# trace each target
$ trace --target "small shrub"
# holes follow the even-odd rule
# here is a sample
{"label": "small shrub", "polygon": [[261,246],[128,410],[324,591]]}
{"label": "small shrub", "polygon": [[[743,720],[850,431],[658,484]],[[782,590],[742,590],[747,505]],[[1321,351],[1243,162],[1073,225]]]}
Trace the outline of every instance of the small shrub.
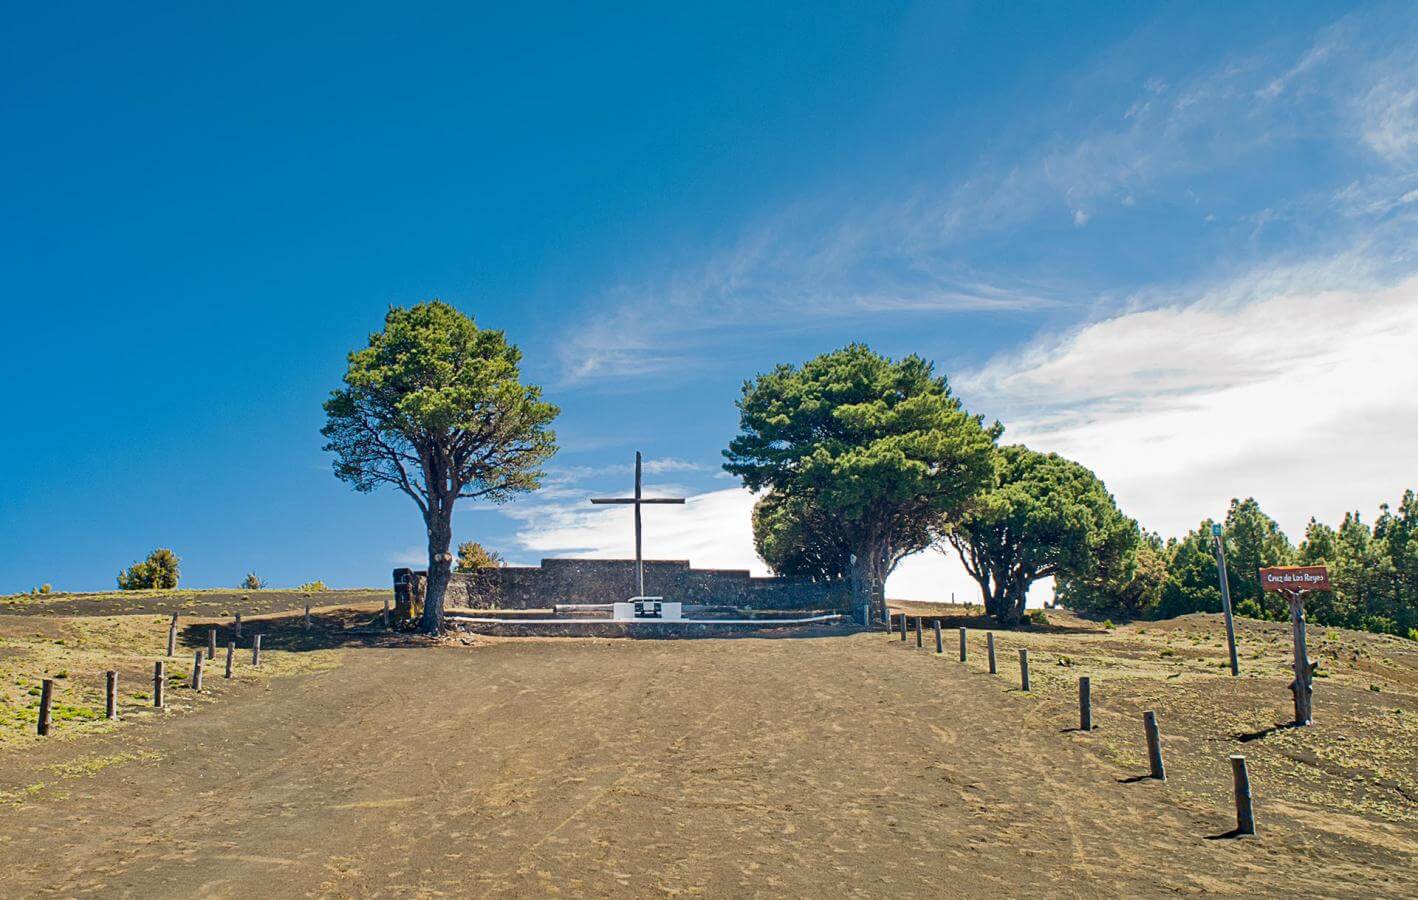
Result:
{"label": "small shrub", "polygon": [[237,587],[246,590],[260,590],[266,587],[266,582],[259,578],[257,574],[253,572],[249,572]]}
{"label": "small shrub", "polygon": [[1239,616],[1255,619],[1264,619],[1265,616],[1259,604],[1252,598],[1244,598],[1235,605],[1234,609],[1234,613]]}
{"label": "small shrub", "polygon": [[1409,628],[1407,632],[1407,639],[1414,641],[1418,641],[1418,628]]}
{"label": "small shrub", "polygon": [[1116,626],[1111,619],[1106,619],[1102,622],[1102,626],[1107,630],[1112,630],[1116,628]]}
{"label": "small shrub", "polygon": [[1378,693],[1382,691],[1381,687],[1377,684],[1371,683],[1369,686],[1369,691]]}
{"label": "small shrub", "polygon": [[144,560],[119,573],[117,580],[119,590],[172,589],[177,587],[180,576],[180,559],[168,548],[160,548],[155,550]]}
{"label": "small shrub", "polygon": [[1045,612],[1039,608],[1028,613],[1027,617],[1030,624],[1036,627],[1048,627],[1050,623]]}
{"label": "small shrub", "polygon": [[505,560],[498,552],[486,549],[479,543],[475,541],[462,542],[458,547],[455,571],[462,573],[471,573],[487,568],[495,568],[505,566]]}
{"label": "small shrub", "polygon": [[323,581],[319,580],[308,582],[299,586],[298,590],[304,592],[318,592],[328,590]]}
{"label": "small shrub", "polygon": [[1175,656],[1175,651],[1169,648],[1160,651],[1160,656],[1165,657],[1170,657]]}

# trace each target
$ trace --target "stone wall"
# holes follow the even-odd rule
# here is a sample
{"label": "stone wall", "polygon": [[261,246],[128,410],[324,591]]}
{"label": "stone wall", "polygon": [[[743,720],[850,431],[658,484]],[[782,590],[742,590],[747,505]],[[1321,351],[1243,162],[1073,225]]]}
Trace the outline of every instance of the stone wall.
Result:
{"label": "stone wall", "polygon": [[[445,601],[447,607],[514,609],[551,607],[556,604],[586,603],[601,604],[626,600],[635,594],[634,560],[544,559],[539,567],[508,566],[453,576]],[[691,568],[688,561],[645,561],[645,594],[690,604],[724,605],[755,609],[843,609],[847,602],[844,586],[820,584],[777,577],[754,577],[746,570]],[[411,598],[421,602],[426,573],[395,570],[396,594],[401,577],[410,580]]]}

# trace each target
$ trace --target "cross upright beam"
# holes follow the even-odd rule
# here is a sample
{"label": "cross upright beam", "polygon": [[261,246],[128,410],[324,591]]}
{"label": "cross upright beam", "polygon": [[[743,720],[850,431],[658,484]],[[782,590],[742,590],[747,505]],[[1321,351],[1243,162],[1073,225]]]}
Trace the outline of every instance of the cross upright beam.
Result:
{"label": "cross upright beam", "polygon": [[638,450],[635,455],[634,497],[622,498],[592,498],[590,503],[600,505],[634,505],[635,543],[635,562],[636,596],[645,596],[642,549],[642,516],[641,507],[646,504],[685,504],[685,498],[644,498],[642,494],[642,457]]}

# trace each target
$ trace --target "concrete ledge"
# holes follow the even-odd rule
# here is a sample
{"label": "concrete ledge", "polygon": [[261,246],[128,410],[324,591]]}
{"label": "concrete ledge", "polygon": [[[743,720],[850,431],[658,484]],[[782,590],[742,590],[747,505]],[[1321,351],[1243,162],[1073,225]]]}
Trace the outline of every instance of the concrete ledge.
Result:
{"label": "concrete ledge", "polygon": [[798,619],[750,619],[681,621],[677,622],[635,621],[619,621],[608,619],[500,619],[451,615],[444,619],[449,625],[465,632],[495,636],[619,637],[641,639],[678,639],[702,637],[722,637],[745,633],[757,633],[767,636],[777,632],[789,633],[805,629],[852,625],[842,614],[832,614]]}

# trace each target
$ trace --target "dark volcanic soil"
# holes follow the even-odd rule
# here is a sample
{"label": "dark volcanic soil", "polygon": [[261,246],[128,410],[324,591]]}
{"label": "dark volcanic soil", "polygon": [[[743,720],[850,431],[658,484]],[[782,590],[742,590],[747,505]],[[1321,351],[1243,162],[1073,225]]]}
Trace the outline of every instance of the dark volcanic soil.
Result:
{"label": "dark volcanic soil", "polygon": [[[763,637],[664,642],[584,639],[479,639],[475,645],[343,645],[337,668],[231,685],[217,703],[70,740],[33,741],[0,757],[0,894],[176,896],[675,894],[722,896],[1158,895],[1177,892],[1365,896],[1418,894],[1415,827],[1363,812],[1326,810],[1258,772],[1255,787],[1262,833],[1258,840],[1213,839],[1235,824],[1226,787],[1226,755],[1240,746],[1220,728],[1169,742],[1171,782],[1128,782],[1143,770],[1139,736],[1105,693],[1096,733],[1067,733],[1077,714],[1046,680],[1036,695],[1019,693],[1013,665],[990,677],[975,658],[966,664],[874,634],[822,630]],[[1112,742],[1127,752],[1114,761],[1105,747]],[[1156,695],[1167,724],[1166,688]]]}

